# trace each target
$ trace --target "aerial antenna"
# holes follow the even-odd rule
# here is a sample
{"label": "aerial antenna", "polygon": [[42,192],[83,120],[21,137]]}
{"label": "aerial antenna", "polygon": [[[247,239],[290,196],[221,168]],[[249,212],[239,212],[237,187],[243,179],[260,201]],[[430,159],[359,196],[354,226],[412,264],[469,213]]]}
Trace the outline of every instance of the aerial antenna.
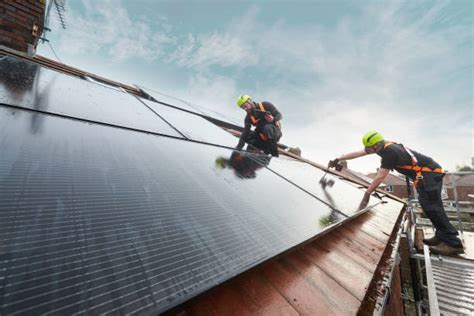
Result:
{"label": "aerial antenna", "polygon": [[67,29],[66,28],[65,11],[66,13],[65,4],[66,0],[53,0],[54,2],[54,3],[58,17],[63,29]]}
{"label": "aerial antenna", "polygon": [[46,37],[46,32],[51,32],[50,23],[52,7],[54,6],[56,8],[56,12],[61,25],[64,30],[66,29],[66,21],[65,17],[66,7],[66,0],[47,0],[47,3],[45,12],[44,25],[43,29],[44,31],[41,38],[39,39],[43,42],[41,43],[49,42],[49,41]]}

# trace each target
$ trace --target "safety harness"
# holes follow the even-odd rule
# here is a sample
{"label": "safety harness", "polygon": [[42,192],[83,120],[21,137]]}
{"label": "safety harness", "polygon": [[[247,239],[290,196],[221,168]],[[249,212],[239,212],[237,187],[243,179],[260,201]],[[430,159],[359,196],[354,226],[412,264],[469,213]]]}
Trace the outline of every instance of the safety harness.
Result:
{"label": "safety harness", "polygon": [[[432,169],[428,167],[423,167],[418,165],[418,161],[414,154],[407,148],[402,144],[399,144],[408,154],[411,157],[412,165],[410,165],[396,166],[395,168],[410,170],[414,171],[416,174],[415,180],[413,182],[414,186],[416,187],[423,178],[423,176],[422,172],[424,172],[444,173],[444,172],[442,168],[438,168]],[[384,146],[384,150],[385,149],[392,145],[397,143],[391,142],[386,142]]]}
{"label": "safety harness", "polygon": [[[252,125],[256,126],[260,120],[261,119],[258,119],[254,116],[253,115],[249,115]],[[268,138],[267,137],[264,133],[260,132],[259,134],[260,138],[264,141],[267,141]],[[258,104],[260,111],[265,112],[267,112],[266,111],[261,101]],[[280,122],[276,120],[275,125],[278,129],[279,128],[281,127]]]}

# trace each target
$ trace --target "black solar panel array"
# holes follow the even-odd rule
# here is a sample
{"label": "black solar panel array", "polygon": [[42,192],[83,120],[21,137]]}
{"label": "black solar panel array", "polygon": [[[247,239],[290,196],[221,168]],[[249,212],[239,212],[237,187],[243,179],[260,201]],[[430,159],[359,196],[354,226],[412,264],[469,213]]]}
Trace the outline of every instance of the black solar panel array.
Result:
{"label": "black solar panel array", "polygon": [[53,113],[73,117],[132,128],[179,137],[180,134],[146,107],[140,105],[134,96],[109,88],[54,71],[38,65],[31,63],[17,61],[11,57],[3,57],[0,63],[0,82],[4,84],[0,89],[0,103],[19,106],[33,110]]}
{"label": "black solar panel array", "polygon": [[10,57],[1,57],[0,62],[0,289],[0,315],[19,314],[137,314],[162,312],[318,234],[328,227],[352,215],[361,193],[357,188],[339,181],[334,185],[336,206],[312,185],[322,173],[318,169],[283,159],[275,159],[192,141],[196,140],[227,146],[236,139],[200,117],[190,118],[188,113],[147,103],[156,113],[135,98],[124,93],[62,74]]}

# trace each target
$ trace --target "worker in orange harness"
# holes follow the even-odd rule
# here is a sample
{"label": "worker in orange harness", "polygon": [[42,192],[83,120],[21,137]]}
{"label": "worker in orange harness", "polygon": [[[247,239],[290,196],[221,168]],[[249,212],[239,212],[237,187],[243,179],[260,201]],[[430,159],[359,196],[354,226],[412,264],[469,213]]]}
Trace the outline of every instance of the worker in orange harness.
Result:
{"label": "worker in orange harness", "polygon": [[[279,156],[277,144],[282,135],[280,120],[282,119],[282,115],[272,103],[264,101],[258,103],[254,102],[250,96],[246,95],[241,95],[237,101],[238,106],[247,112],[244,123],[244,130],[240,138],[237,148],[241,149],[246,143],[259,149],[263,150],[265,154],[270,154],[277,157]],[[251,131],[251,125],[255,126],[254,131]]]}
{"label": "worker in orange harness", "polygon": [[424,239],[423,242],[428,245],[433,253],[445,255],[456,255],[464,253],[463,246],[461,240],[457,237],[458,233],[450,223],[444,209],[441,197],[442,185],[443,178],[445,174],[439,164],[435,162],[432,158],[411,150],[401,144],[385,141],[382,135],[375,131],[370,131],[363,136],[363,143],[366,149],[343,155],[329,162],[328,167],[337,168],[340,166],[340,161],[353,159],[375,153],[382,158],[381,165],[373,181],[367,190],[359,207],[361,209],[366,207],[371,195],[384,180],[390,171],[394,169],[412,179],[418,193],[419,201],[424,212],[434,226],[436,230],[435,236],[429,239]]}

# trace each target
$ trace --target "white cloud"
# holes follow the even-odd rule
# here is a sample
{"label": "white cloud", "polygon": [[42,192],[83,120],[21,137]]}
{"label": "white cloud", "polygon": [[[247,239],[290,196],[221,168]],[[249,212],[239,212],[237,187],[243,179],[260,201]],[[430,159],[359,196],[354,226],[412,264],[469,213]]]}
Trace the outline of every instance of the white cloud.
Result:
{"label": "white cloud", "polygon": [[215,65],[224,67],[235,66],[243,66],[256,65],[259,61],[259,56],[255,49],[252,41],[248,41],[246,34],[250,31],[254,31],[255,17],[258,11],[253,7],[247,14],[231,21],[228,27],[224,32],[214,31],[209,34],[201,34],[197,36],[189,34],[186,40],[181,43],[175,51],[168,58],[168,62],[175,62],[181,66],[200,69]]}
{"label": "white cloud", "polygon": [[243,62],[247,65],[256,64],[258,60],[256,55],[251,47],[247,46],[244,41],[229,34],[222,34],[214,33],[209,36],[206,36],[201,42],[193,57],[187,64],[189,66],[195,66],[204,67],[216,64],[223,66],[223,67],[239,65]]}
{"label": "white cloud", "polygon": [[[152,61],[162,57],[165,46],[174,43],[176,39],[170,34],[169,26],[165,20],[158,18],[152,21],[143,16],[131,17],[119,1],[106,0],[102,1],[96,1],[84,0],[82,3],[85,9],[82,13],[69,8],[66,14],[67,26],[66,31],[61,32],[60,45],[59,50],[67,54],[79,55],[105,53],[116,61],[123,61],[129,59],[141,59]],[[58,21],[53,19],[52,23],[57,23],[55,29],[59,29]]]}

